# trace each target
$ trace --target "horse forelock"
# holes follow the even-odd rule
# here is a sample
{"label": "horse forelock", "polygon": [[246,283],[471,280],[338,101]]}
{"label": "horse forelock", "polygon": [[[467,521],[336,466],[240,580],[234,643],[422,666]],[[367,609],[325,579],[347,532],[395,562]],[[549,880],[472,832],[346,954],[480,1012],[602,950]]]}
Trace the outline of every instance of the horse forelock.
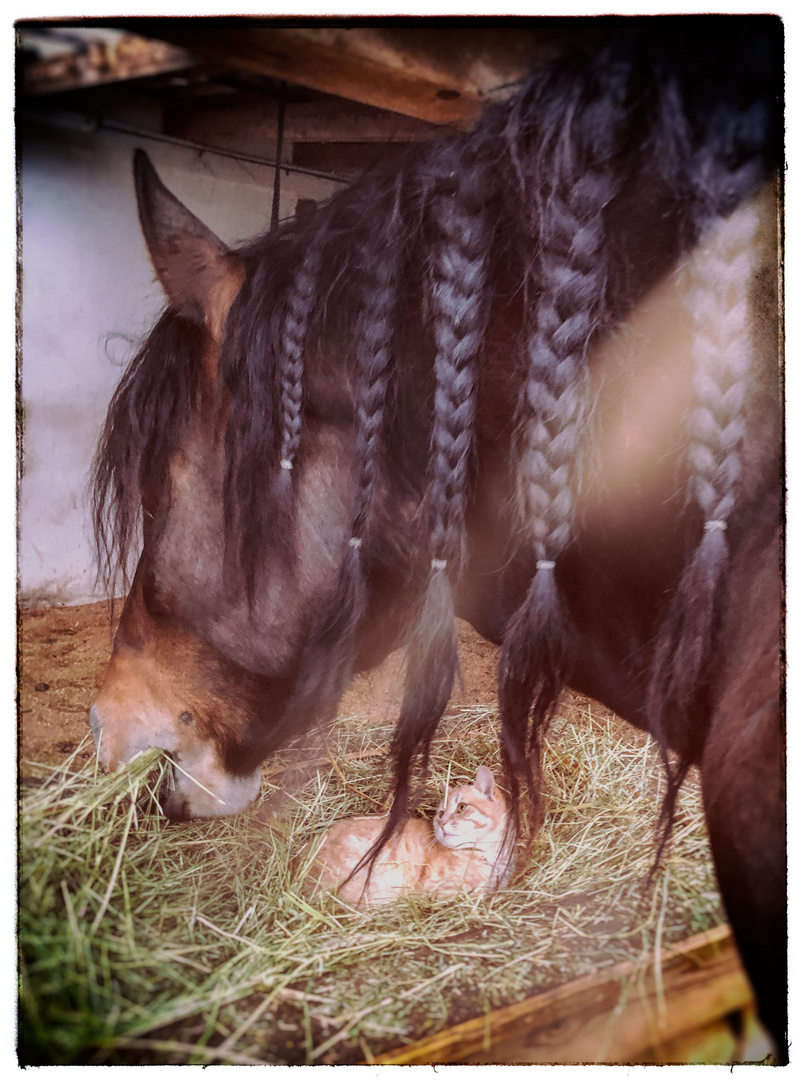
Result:
{"label": "horse forelock", "polygon": [[160,493],[168,481],[169,458],[181,442],[190,420],[205,403],[210,404],[202,358],[210,344],[208,332],[192,321],[168,311],[164,313],[131,362],[112,399],[95,456],[92,471],[92,511],[99,576],[107,594],[113,596],[117,584],[131,580],[131,555],[142,531],[149,528],[160,503]]}

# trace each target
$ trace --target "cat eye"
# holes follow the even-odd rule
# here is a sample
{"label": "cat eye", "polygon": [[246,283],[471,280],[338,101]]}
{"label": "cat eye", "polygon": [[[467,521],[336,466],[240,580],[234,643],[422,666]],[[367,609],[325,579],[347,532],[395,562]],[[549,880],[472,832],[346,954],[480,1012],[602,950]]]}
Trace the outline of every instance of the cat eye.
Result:
{"label": "cat eye", "polygon": [[457,805],[456,809],[458,813],[459,813],[463,812],[466,808],[467,804],[466,804],[462,802]]}

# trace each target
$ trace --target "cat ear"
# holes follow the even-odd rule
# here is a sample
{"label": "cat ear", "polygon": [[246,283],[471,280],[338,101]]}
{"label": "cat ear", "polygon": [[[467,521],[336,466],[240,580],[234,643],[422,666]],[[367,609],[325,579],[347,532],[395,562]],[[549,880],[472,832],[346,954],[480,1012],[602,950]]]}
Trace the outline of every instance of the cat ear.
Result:
{"label": "cat ear", "polygon": [[483,765],[478,768],[474,785],[475,789],[488,798],[493,800],[495,784],[494,775],[488,767]]}

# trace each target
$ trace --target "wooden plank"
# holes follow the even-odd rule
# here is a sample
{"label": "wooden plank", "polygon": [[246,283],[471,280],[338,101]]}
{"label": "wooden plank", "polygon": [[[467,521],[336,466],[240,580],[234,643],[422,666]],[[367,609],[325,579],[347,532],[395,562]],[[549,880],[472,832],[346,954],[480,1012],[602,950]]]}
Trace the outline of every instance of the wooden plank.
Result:
{"label": "wooden plank", "polygon": [[180,45],[202,58],[211,58],[231,68],[247,70],[418,119],[463,129],[472,125],[486,103],[502,94],[505,86],[515,84],[557,49],[558,22],[533,19],[509,20],[509,26],[462,24],[448,20],[423,19],[417,27],[358,24],[349,26],[283,25],[269,20],[199,19],[132,19],[111,21],[147,36],[157,36]]}
{"label": "wooden plank", "polygon": [[[638,962],[624,962],[598,975],[581,978],[547,992],[451,1028],[375,1059],[374,1064],[499,1063],[636,1063],[666,1061],[666,1045],[698,1029],[713,1025],[727,1015],[751,1007],[752,995],[727,925],[691,938],[662,954],[656,971],[655,957],[647,954]],[[664,996],[656,994],[659,983]]]}
{"label": "wooden plank", "polygon": [[334,95],[432,122],[464,127],[471,125],[480,113],[482,102],[477,95],[444,80],[439,83],[404,69],[393,71],[377,58],[358,52],[350,35],[356,35],[358,31],[346,30],[336,44],[334,40],[322,41],[317,29],[274,29],[253,27],[248,31],[225,28],[216,35],[217,41],[202,32],[193,32],[189,39],[189,48],[202,55],[211,56],[214,50],[223,64],[268,75]]}
{"label": "wooden plank", "polygon": [[735,1025],[730,1024],[727,1016],[662,1044],[655,1061],[663,1064],[746,1063],[773,1064],[772,1044],[759,1023],[753,1004],[735,1014]]}

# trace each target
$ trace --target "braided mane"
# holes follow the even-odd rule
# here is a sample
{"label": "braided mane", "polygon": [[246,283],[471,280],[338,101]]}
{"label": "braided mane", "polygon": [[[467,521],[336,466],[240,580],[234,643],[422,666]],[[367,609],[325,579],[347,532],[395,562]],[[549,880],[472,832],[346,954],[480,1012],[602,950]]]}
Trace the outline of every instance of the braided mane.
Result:
{"label": "braided mane", "polygon": [[[637,302],[650,280],[630,264],[622,231],[612,216],[617,201],[646,170],[669,196],[676,218],[674,258],[715,229],[714,254],[684,299],[695,320],[695,404],[688,422],[688,501],[697,503],[705,528],[688,557],[657,644],[648,695],[651,729],[666,749],[672,716],[686,714],[704,676],[728,558],[726,527],[734,520],[749,365],[743,341],[752,219],[737,206],[775,163],[776,132],[771,29],[754,20],[704,20],[701,30],[666,20],[645,20],[601,49],[565,53],[533,76],[512,101],[489,110],[473,132],[409,150],[320,209],[243,248],[246,281],[230,312],[220,367],[228,407],[224,438],[226,573],[251,597],[260,563],[271,546],[294,565],[290,527],[311,382],[324,374],[323,340],[339,343],[346,368],[328,373],[351,387],[356,436],[356,489],[352,533],[329,601],[309,630],[290,714],[332,714],[352,670],[356,632],[369,605],[369,557],[387,543],[382,490],[412,494],[421,511],[402,536],[419,592],[409,639],[404,698],[393,741],[395,804],[377,851],[407,815],[414,760],[426,757],[457,674],[453,592],[465,563],[465,517],[475,476],[477,399],[498,266],[518,262],[522,327],[513,362],[522,385],[512,421],[517,507],[536,568],[524,600],[507,628],[500,668],[502,749],[516,823],[519,791],[526,784],[539,808],[538,751],[548,718],[569,673],[571,618],[558,585],[557,562],[575,539],[579,488],[592,403],[588,362],[594,346]],[[146,476],[162,476],[183,432],[182,413],[198,408],[189,326],[166,314],[125,378],[112,404],[95,469],[95,519],[101,566],[109,574],[123,567],[147,488]],[[417,402],[406,364],[417,343],[433,356],[433,385]],[[179,381],[157,393],[158,356],[166,349],[181,357]],[[427,434],[418,447],[402,435],[407,427]]]}

